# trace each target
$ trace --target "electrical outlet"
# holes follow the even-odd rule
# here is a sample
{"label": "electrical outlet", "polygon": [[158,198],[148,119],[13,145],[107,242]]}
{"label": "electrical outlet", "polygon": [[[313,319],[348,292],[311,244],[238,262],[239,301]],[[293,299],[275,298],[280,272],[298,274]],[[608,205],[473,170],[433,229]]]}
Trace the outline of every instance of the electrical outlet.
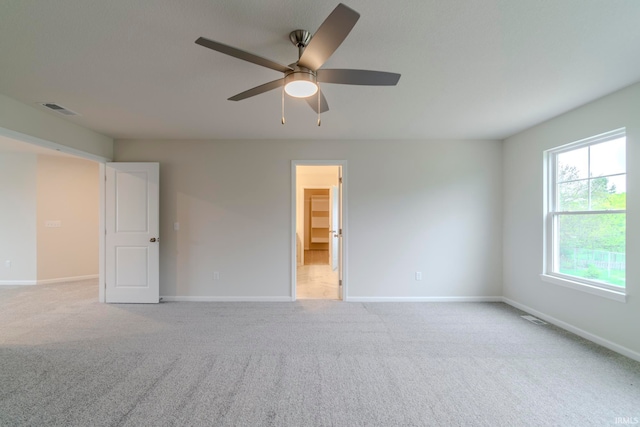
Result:
{"label": "electrical outlet", "polygon": [[422,272],[415,272],[415,280],[418,281],[422,280]]}
{"label": "electrical outlet", "polygon": [[218,273],[217,271],[213,273],[213,280],[220,280],[220,276],[219,271]]}
{"label": "electrical outlet", "polygon": [[178,231],[180,230],[180,226],[179,222],[174,222],[174,227],[173,225],[174,231]]}

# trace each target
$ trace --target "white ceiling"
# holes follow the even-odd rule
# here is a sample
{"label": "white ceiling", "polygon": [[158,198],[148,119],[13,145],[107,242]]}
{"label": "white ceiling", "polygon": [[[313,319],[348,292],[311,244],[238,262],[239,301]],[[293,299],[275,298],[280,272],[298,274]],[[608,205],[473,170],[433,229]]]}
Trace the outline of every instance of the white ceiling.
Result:
{"label": "white ceiling", "polygon": [[379,87],[323,85],[330,108],[318,129],[314,112],[302,101],[289,99],[286,105],[287,125],[280,125],[281,93],[277,90],[239,102],[227,101],[228,97],[278,77],[282,74],[207,49],[193,43],[201,35],[288,65],[297,59],[297,50],[288,40],[289,31],[300,28],[314,32],[338,3],[301,0],[195,0],[189,1],[159,0],[3,0],[0,4],[0,93],[32,106],[39,102],[56,102],[82,115],[66,119],[114,138],[211,139],[420,139],[443,138],[500,139],[640,80],[640,0],[476,0],[426,0],[388,1],[344,0],[362,16],[345,42],[324,66],[328,68],[360,68],[402,73],[398,87]]}

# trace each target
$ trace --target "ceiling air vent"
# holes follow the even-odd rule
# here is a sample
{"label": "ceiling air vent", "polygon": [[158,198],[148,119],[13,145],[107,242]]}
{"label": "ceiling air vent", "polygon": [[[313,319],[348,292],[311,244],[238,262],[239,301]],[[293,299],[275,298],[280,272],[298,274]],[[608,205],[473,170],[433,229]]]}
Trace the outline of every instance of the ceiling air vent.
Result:
{"label": "ceiling air vent", "polygon": [[58,113],[69,116],[78,116],[79,114],[64,107],[58,104],[54,103],[41,103],[39,104],[43,106]]}

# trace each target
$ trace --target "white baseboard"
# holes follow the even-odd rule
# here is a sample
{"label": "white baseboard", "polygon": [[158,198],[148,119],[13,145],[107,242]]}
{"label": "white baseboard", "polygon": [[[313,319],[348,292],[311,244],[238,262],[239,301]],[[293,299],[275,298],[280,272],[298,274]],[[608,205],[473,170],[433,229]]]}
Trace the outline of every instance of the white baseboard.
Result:
{"label": "white baseboard", "polygon": [[233,296],[229,297],[221,296],[161,296],[161,301],[172,302],[291,302],[291,296],[273,297],[266,296],[260,297],[253,297]]}
{"label": "white baseboard", "polygon": [[78,276],[50,279],[37,280],[37,285],[57,283],[70,282],[88,280],[95,279],[99,277],[96,273],[95,275]]}
{"label": "white baseboard", "polygon": [[[492,296],[490,297],[347,297],[344,302],[503,302],[503,298],[498,296]],[[271,297],[264,297],[234,296],[230,297],[218,296],[161,296],[161,300],[169,302],[292,302],[291,296]]]}
{"label": "white baseboard", "polygon": [[344,301],[351,302],[503,302],[503,298],[499,296],[488,296],[486,297],[472,296],[466,297],[347,297]]}
{"label": "white baseboard", "polygon": [[34,280],[0,280],[0,286],[27,286],[36,285],[38,281]]}
{"label": "white baseboard", "polygon": [[639,362],[640,362],[640,353],[634,351],[625,347],[612,342],[560,320],[505,297],[501,298],[505,303],[535,316],[552,324],[602,346]]}

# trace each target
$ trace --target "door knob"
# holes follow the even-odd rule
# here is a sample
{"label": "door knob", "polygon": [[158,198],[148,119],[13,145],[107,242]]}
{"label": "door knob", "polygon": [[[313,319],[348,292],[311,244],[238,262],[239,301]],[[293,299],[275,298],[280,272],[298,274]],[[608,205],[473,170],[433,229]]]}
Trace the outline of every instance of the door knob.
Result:
{"label": "door knob", "polygon": [[157,238],[152,238],[151,237],[150,242],[154,242],[159,241],[159,238],[155,239]]}

